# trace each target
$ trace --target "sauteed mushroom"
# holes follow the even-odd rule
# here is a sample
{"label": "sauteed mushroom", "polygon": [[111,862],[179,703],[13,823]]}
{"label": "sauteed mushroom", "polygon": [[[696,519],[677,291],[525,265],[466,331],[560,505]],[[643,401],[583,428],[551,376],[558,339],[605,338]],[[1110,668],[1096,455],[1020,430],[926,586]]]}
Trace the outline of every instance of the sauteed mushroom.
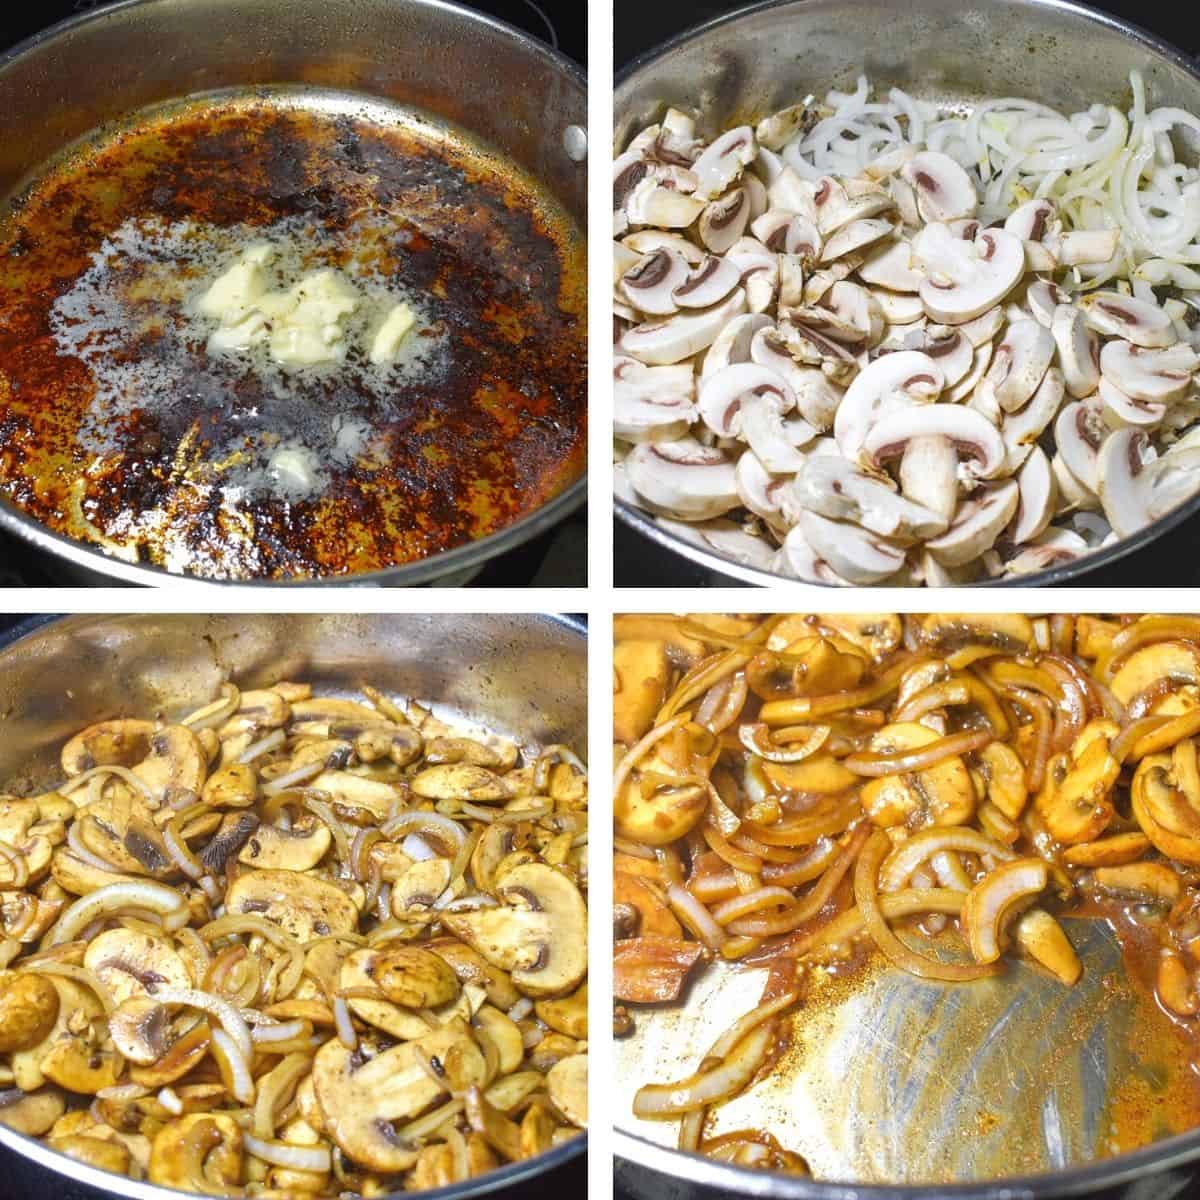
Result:
{"label": "sauteed mushroom", "polygon": [[586,1119],[587,822],[585,766],[564,746],[535,749],[434,716],[414,700],[396,701],[369,687],[360,699],[316,695],[304,684],[286,681],[250,691],[224,684],[218,697],[177,721],[123,716],[82,730],[62,746],[63,781],[53,790],[0,800],[0,914],[5,925],[0,1004],[0,1121],[97,1168],[204,1195],[367,1195],[455,1182],[542,1151],[580,1131]]}
{"label": "sauteed mushroom", "polygon": [[[768,1129],[745,1128],[746,1105],[725,1120],[720,1106],[757,1088],[790,1044],[812,1052],[815,1031],[834,1028],[827,1009],[878,965],[968,989],[986,978],[988,992],[1011,985],[1017,959],[1068,988],[1103,965],[1076,951],[1084,921],[1105,922],[1123,951],[1124,972],[1184,1024],[1162,1031],[1164,1051],[1176,1055],[1200,1008],[1200,622],[1195,617],[823,614],[616,617],[615,659],[621,664],[615,706],[614,1030],[627,1034],[646,1005],[690,1005],[688,980],[722,963],[765,969],[762,997],[745,1012],[720,1015],[726,1029],[712,1046],[696,1045],[693,1072],[668,1083],[650,1060],[633,1104],[639,1118],[679,1121],[679,1147],[737,1161],[778,1169],[787,1156]],[[776,1147],[769,1153],[741,1155],[745,1146]],[[801,1024],[811,993],[814,1024]]]}

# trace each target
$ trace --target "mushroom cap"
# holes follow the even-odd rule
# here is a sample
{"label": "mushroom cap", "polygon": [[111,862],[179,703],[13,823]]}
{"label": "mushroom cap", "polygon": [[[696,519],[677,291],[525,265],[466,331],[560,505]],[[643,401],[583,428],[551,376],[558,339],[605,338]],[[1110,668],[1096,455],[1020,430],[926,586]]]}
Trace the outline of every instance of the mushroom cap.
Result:
{"label": "mushroom cap", "polygon": [[832,427],[836,413],[843,400],[843,392],[820,368],[800,365],[790,355],[776,328],[772,327],[756,330],[751,342],[750,353],[751,360],[772,369],[787,382],[795,398],[797,409],[807,422],[820,430],[827,430]]}
{"label": "mushroom cap", "polygon": [[920,216],[927,222],[941,222],[974,217],[978,206],[978,196],[975,186],[967,172],[948,155],[937,151],[923,151],[916,154],[901,167],[900,174],[914,189]]}
{"label": "mushroom cap", "polygon": [[802,528],[797,523],[787,534],[773,560],[772,567],[777,573],[812,583],[833,586],[850,586],[849,581],[838,575],[829,564],[818,556],[806,539]]}
{"label": "mushroom cap", "polygon": [[1172,320],[1166,312],[1156,304],[1117,292],[1099,290],[1083,295],[1078,302],[1088,326],[1100,334],[1123,339],[1136,346],[1147,348],[1163,348],[1174,344],[1178,339]]}
{"label": "mushroom cap", "polygon": [[857,460],[869,431],[881,417],[894,410],[937,398],[944,385],[944,375],[936,362],[926,354],[916,351],[901,351],[875,359],[861,370],[846,391],[837,410],[833,427],[838,446],[845,458],[852,462]]}
{"label": "mushroom cap", "polygon": [[542,863],[527,863],[505,872],[495,892],[502,906],[446,914],[443,921],[451,931],[479,952],[486,960],[510,973],[513,983],[526,995],[537,997],[560,995],[574,990],[587,974],[587,918],[585,904],[576,885],[563,873]]}
{"label": "mushroom cap", "polygon": [[914,438],[942,436],[956,446],[970,473],[977,478],[992,478],[1004,468],[1006,457],[1005,445],[999,431],[978,412],[964,406],[945,404],[926,404],[896,410],[884,416],[873,425],[863,442],[862,455],[870,466],[877,467],[887,460],[900,456]]}
{"label": "mushroom cap", "polygon": [[788,480],[774,475],[768,471],[752,450],[745,450],[739,458],[735,470],[737,492],[742,505],[772,525],[779,523],[781,491],[788,486]]}
{"label": "mushroom cap", "polygon": [[744,289],[738,288],[719,304],[709,309],[681,313],[661,321],[642,324],[626,331],[619,341],[617,351],[631,356],[648,365],[669,365],[690,357],[711,345],[723,327],[735,317],[746,311],[746,297]]}
{"label": "mushroom cap", "polygon": [[985,485],[961,504],[950,527],[940,536],[927,542],[925,548],[938,562],[949,567],[961,566],[977,559],[993,546],[1014,515],[1019,501],[1019,490],[1016,481],[1009,479]]}
{"label": "mushroom cap", "polygon": [[718,255],[725,254],[736,241],[743,236],[751,217],[752,202],[748,192],[743,186],[732,189],[706,206],[699,217],[698,228],[700,239],[710,252]]}
{"label": "mushroom cap", "polygon": [[588,1118],[588,1066],[586,1054],[574,1054],[559,1060],[547,1074],[547,1087],[551,1101],[573,1126],[586,1127]]}
{"label": "mushroom cap", "polygon": [[905,553],[903,548],[878,535],[852,524],[833,520],[810,510],[801,513],[799,524],[804,538],[814,552],[848,582],[861,585],[881,582],[897,573],[905,563]]}
{"label": "mushroom cap", "polygon": [[1064,406],[1055,423],[1055,445],[1065,464],[1075,478],[1094,493],[1097,489],[1097,455],[1108,431],[1099,401],[1094,397],[1080,401]]}
{"label": "mushroom cap", "polygon": [[125,718],[96,724],[88,727],[73,737],[64,745],[60,756],[63,769],[68,776],[73,776],[99,765],[121,765],[131,767],[145,757],[148,751],[148,742],[156,727],[153,722]]}
{"label": "mushroom cap", "polygon": [[90,941],[84,954],[83,965],[106,985],[117,1004],[134,997],[153,997],[160,988],[189,989],[195,986],[190,973],[183,959],[166,939],[130,929],[116,928],[102,932]]}
{"label": "mushroom cap", "polygon": [[897,494],[894,488],[867,474],[841,458],[823,455],[810,458],[793,481],[792,489],[795,500],[802,508],[838,520],[852,521],[871,531],[888,537],[923,538],[945,530],[947,522],[942,516]]}
{"label": "mushroom cap", "polygon": [[960,324],[979,316],[1002,300],[1025,273],[1024,247],[1020,240],[1001,229],[985,229],[971,241],[956,236],[946,224],[934,223],[925,226],[912,242],[912,262],[925,276],[918,291],[928,316],[944,324]]}
{"label": "mushroom cap", "polygon": [[970,341],[958,327],[928,325],[907,335],[905,341],[906,348],[920,351],[926,354],[942,368],[945,388],[951,388],[961,383],[973,369],[976,359],[976,352]]}
{"label": "mushroom cap", "polygon": [[1143,400],[1137,400],[1127,395],[1107,376],[1101,375],[1098,385],[1098,393],[1102,406],[1105,421],[1114,428],[1129,425],[1150,430],[1162,423],[1167,411],[1166,404]]}
{"label": "mushroom cap", "polygon": [[678,442],[643,444],[635,447],[625,461],[625,476],[638,494],[661,509],[686,519],[700,520],[722,515],[739,504],[734,464],[722,451],[704,446],[694,440],[686,439]]}
{"label": "mushroom cap", "polygon": [[[736,316],[724,326],[704,355],[700,376],[701,383],[721,368],[737,363],[749,361],[751,357],[751,347],[753,339],[760,330],[775,328],[771,319],[762,313],[751,312]],[[682,365],[677,370],[692,372],[691,365]],[[775,256],[769,256],[774,263]]]}
{"label": "mushroom cap", "polygon": [[1069,303],[1070,297],[1064,290],[1051,280],[1038,278],[1032,281],[1027,288],[1025,298],[1029,309],[1035,320],[1045,328],[1050,329],[1055,311],[1060,304]]}
{"label": "mushroom cap", "polygon": [[1041,242],[1053,225],[1058,224],[1056,207],[1051,200],[1038,196],[1020,205],[1011,212],[1004,221],[1004,229],[1024,241]]}

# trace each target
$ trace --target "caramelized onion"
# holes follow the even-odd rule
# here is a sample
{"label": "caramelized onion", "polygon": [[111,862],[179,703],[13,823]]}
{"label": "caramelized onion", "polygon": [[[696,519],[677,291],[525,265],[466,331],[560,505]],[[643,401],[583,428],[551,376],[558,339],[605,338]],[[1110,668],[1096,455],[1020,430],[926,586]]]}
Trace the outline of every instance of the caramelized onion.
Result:
{"label": "caramelized onion", "polygon": [[891,752],[866,751],[851,755],[841,762],[844,767],[856,774],[871,777],[925,770],[951,757],[956,757],[981,748],[995,739],[991,731],[973,730],[949,735],[915,749]]}

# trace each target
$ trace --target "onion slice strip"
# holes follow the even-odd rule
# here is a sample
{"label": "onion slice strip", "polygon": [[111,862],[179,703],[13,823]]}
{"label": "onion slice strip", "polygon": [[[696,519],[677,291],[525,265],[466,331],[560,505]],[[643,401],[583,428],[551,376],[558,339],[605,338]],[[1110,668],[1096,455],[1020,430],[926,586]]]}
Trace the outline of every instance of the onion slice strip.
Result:
{"label": "onion slice strip", "polygon": [[897,892],[919,867],[940,853],[948,852],[973,853],[981,856],[990,855],[1002,861],[1011,861],[1018,856],[1008,847],[972,829],[964,827],[934,827],[919,831],[891,852],[884,860],[879,871],[878,890],[882,893]]}

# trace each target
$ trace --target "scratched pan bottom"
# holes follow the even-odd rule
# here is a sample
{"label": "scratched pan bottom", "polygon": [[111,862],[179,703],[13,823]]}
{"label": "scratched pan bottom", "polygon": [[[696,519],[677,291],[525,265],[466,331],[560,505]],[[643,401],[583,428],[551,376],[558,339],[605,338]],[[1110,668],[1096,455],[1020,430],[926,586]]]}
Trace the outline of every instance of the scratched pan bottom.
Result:
{"label": "scratched pan bottom", "polygon": [[[1184,1040],[1148,993],[1123,970],[1121,951],[1108,925],[1096,921],[1070,920],[1066,928],[1085,966],[1081,980],[1071,989],[1019,961],[995,979],[960,985],[926,982],[875,961],[849,979],[820,976],[808,1005],[794,1019],[790,1048],[769,1075],[747,1093],[716,1110],[705,1136],[761,1128],[807,1159],[815,1178],[836,1182],[921,1184],[993,1180],[1079,1165],[1183,1131],[1197,1120],[1197,1080]],[[663,1145],[675,1145],[677,1122],[640,1121],[632,1116],[632,1097],[642,1083],[682,1078],[696,1068],[700,1056],[736,1017],[756,1006],[767,972],[716,965],[696,977],[685,1008],[634,1009],[635,1033],[617,1043],[617,1126]]]}

